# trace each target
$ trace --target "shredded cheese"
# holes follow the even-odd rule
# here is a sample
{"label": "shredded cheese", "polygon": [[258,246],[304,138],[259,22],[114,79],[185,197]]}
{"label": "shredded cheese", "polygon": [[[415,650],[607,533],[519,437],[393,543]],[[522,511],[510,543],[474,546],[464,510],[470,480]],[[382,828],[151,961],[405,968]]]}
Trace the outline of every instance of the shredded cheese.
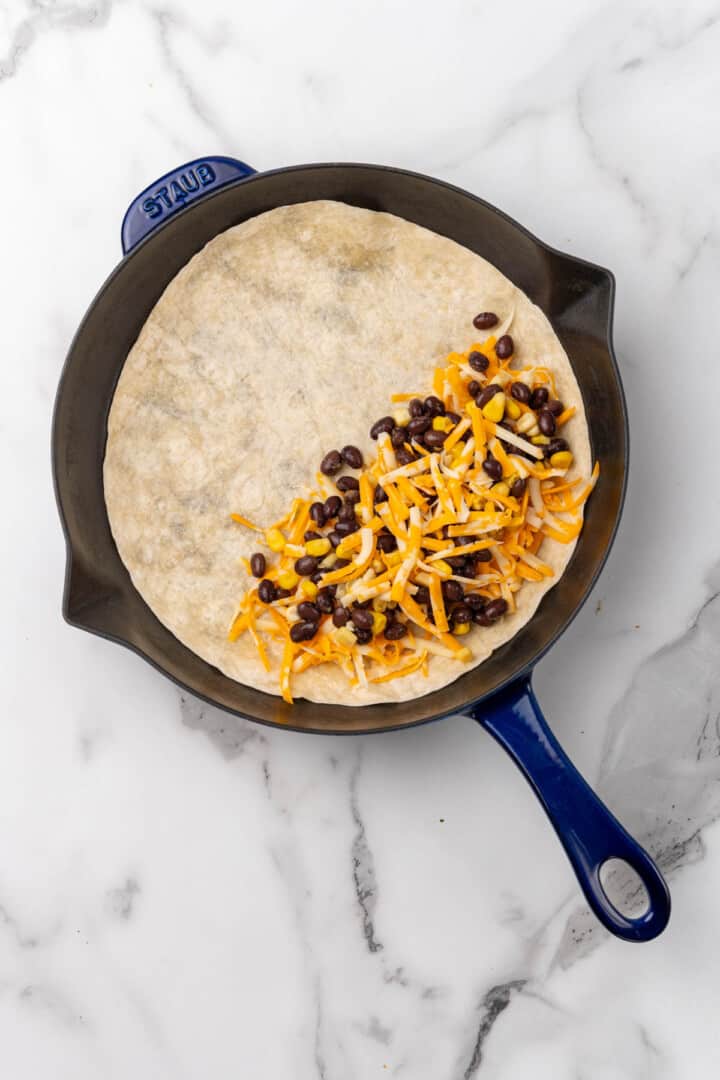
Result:
{"label": "shredded cheese", "polygon": [[[261,598],[259,582],[251,582],[228,629],[228,640],[235,643],[247,632],[265,671],[277,670],[282,699],[293,704],[292,681],[315,666],[334,663],[354,687],[376,686],[420,672],[426,676],[432,656],[444,656],[464,664],[472,659],[472,635],[466,645],[458,636],[467,633],[468,621],[453,623],[459,585],[469,600],[504,600],[508,611],[516,610],[518,590],[550,580],[554,572],[540,551],[547,539],[564,544],[573,543],[582,528],[582,508],[600,477],[597,462],[589,478],[581,476],[573,465],[545,460],[545,450],[525,437],[534,415],[531,406],[497,394],[491,420],[469,395],[469,381],[494,382],[506,389],[521,374],[526,385],[546,384],[555,395],[553,373],[539,365],[511,369],[512,357],[500,363],[495,352],[495,335],[469,350],[481,352],[489,362],[483,375],[469,366],[469,353],[451,353],[433,372],[430,390],[457,419],[442,413],[433,419],[432,431],[447,433],[442,445],[430,448],[412,440],[404,446],[414,459],[399,462],[388,431],[379,433],[376,457],[363,466],[358,477],[356,515],[358,528],[317,559],[318,576],[305,577],[299,560],[312,553],[305,532],[321,530],[310,517],[311,503],[335,493],[332,479],[318,473],[316,490],[294,499],[288,513],[264,530],[242,514],[230,514],[232,521],[260,534],[274,564],[266,567],[264,576],[274,589],[289,584],[288,594]],[[372,629],[361,638],[352,618],[338,628],[324,606],[314,636],[308,642],[297,607],[332,586],[333,605],[351,615],[359,603],[372,615]],[[488,454],[501,466],[502,483],[486,470]],[[570,420],[577,410],[571,405],[556,417],[558,427]],[[392,403],[403,404],[423,394],[391,394]],[[394,409],[395,424],[407,425],[408,410]],[[238,560],[250,577],[251,565],[244,553]],[[512,311],[497,330],[503,333],[512,320]],[[494,420],[505,409],[506,426]],[[401,633],[390,633],[401,622]]]}

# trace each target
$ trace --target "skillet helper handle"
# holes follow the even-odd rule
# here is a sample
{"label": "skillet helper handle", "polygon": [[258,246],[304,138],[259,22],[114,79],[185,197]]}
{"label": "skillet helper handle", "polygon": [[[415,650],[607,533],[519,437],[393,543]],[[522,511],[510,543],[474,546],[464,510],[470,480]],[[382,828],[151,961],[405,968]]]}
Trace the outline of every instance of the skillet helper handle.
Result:
{"label": "skillet helper handle", "polygon": [[[522,771],[536,793],[563,845],[588,903],[595,915],[609,932],[627,941],[645,942],[657,937],[667,925],[671,908],[669,891],[662,875],[648,854],[628,833],[596,795],[568,758],[545,721],[529,680],[526,676],[469,712],[503,747]],[[637,873],[647,891],[649,902],[646,912],[635,918],[626,917],[611,903],[603,888],[600,877],[601,866],[609,859],[621,859]]]}
{"label": "skillet helper handle", "polygon": [[123,254],[127,254],[147,236],[170,217],[204,196],[234,181],[252,176],[257,171],[240,160],[222,156],[211,156],[193,160],[172,170],[148,186],[133,200],[124,216],[121,229],[121,239]]}

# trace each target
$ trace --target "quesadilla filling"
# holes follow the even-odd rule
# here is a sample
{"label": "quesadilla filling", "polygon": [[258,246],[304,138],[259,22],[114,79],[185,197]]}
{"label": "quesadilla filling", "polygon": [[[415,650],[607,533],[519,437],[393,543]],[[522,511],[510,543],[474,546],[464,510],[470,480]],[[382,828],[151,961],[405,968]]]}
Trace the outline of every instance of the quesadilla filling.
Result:
{"label": "quesadilla filling", "polygon": [[[433,655],[442,655],[463,664],[473,659],[467,636],[472,627],[487,628],[515,610],[518,591],[554,575],[541,556],[544,538],[571,544],[582,530],[582,507],[600,475],[597,462],[590,477],[568,477],[574,455],[561,431],[575,411],[557,399],[552,372],[543,366],[511,367],[515,345],[509,333],[473,346],[467,353],[451,353],[434,372],[430,395],[393,394],[393,410],[370,428],[378,452],[368,461],[355,445],[329,451],[321,461],[316,490],[295,500],[285,517],[264,530],[236,513],[233,520],[262,534],[261,548],[244,565],[257,582],[245,592],[229,631],[230,641],[250,633],[266,671],[272,668],[267,645],[274,640],[279,646],[278,680],[283,699],[292,704],[292,675],[321,664],[337,664],[353,685],[377,684],[427,671]],[[477,329],[489,330],[500,322],[494,313],[484,311],[473,320]]]}

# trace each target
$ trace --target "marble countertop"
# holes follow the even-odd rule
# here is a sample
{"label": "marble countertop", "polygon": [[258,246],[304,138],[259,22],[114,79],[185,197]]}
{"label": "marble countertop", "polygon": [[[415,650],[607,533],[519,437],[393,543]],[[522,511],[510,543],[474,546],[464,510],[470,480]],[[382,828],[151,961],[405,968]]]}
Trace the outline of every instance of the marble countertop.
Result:
{"label": "marble countertop", "polygon": [[[271,4],[12,0],[0,5],[0,97],[3,222],[0,445],[4,483],[3,719],[0,725],[0,1073],[9,1080],[366,1080],[387,1075],[422,1080],[708,1080],[718,1072],[720,829],[720,500],[718,496],[718,138],[720,8],[710,3],[502,2]],[[462,717],[400,734],[341,740],[271,731],[232,718],[187,697],[128,652],[64,626],[59,611],[65,556],[48,467],[53,396],[65,352],[91,297],[119,258],[119,223],[128,201],[152,179],[184,160],[208,153],[236,154],[259,169],[310,160],[390,162],[441,177],[486,197],[553,245],[612,268],[617,276],[616,343],[633,426],[630,489],[620,536],[590,603],[537,671],[536,689],[561,741],[620,818],[658,858],[673,889],[674,915],[663,937],[642,947],[611,940],[588,915],[559,846],[520,775],[478,726]]]}

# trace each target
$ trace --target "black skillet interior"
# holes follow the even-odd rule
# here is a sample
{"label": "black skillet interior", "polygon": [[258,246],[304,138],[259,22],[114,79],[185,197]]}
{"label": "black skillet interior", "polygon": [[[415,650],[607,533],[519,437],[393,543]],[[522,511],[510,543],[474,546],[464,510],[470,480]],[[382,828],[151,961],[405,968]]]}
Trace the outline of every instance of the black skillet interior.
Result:
{"label": "black skillet interior", "polygon": [[[213,703],[254,720],[298,730],[332,733],[358,733],[401,728],[459,711],[499,689],[534,664],[564,630],[585,599],[609,551],[621,511],[626,480],[627,424],[622,390],[610,343],[614,280],[608,271],[549,249],[508,217],[469,193],[424,176],[379,166],[331,164],[292,167],[262,174],[212,193],[166,222],[121,262],[92,304],[72,344],[57,396],[53,440],[56,491],[67,539],[68,558],[63,611],[69,623],[131,647],[182,686]],[[583,394],[594,455],[601,463],[600,479],[587,508],[586,523],[575,553],[559,585],[547,594],[533,619],[489,660],[445,688],[410,702],[353,709],[299,701],[291,708],[280,700],[232,681],[182,645],[156,618],[134,588],[114,545],[105,509],[102,476],[108,409],[122,364],[155,302],[178,270],[217,233],[278,205],[329,198],[395,214],[453,239],[491,261],[545,311],[571,359]]]}

